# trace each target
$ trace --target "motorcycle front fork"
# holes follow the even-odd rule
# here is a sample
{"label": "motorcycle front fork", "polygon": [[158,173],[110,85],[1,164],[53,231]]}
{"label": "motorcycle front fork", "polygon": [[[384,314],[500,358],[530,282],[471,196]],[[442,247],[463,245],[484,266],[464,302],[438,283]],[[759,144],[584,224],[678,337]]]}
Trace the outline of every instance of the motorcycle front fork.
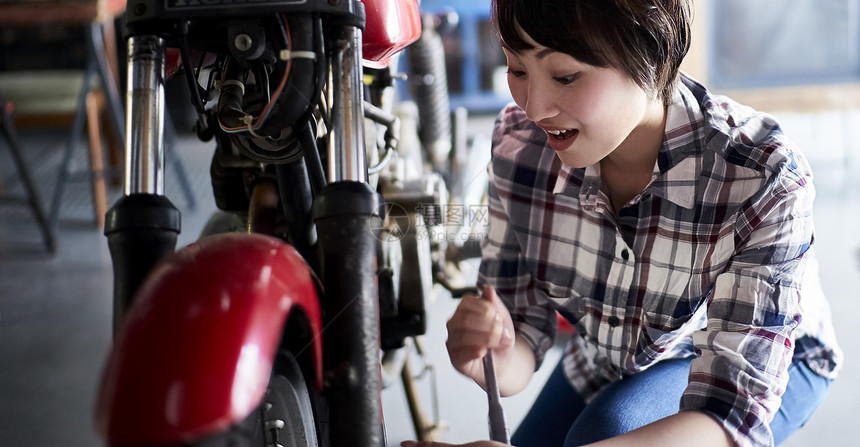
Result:
{"label": "motorcycle front fork", "polygon": [[[376,232],[380,225],[381,196],[368,185],[364,135],[361,30],[348,24],[333,40],[329,52],[328,102],[332,111],[328,153],[328,183],[314,198],[312,214],[318,237],[318,252],[323,283],[324,363],[325,393],[328,399],[330,437],[332,445],[379,446],[385,444],[381,420],[378,303],[376,285]],[[175,250],[180,227],[180,212],[164,195],[164,112],[165,44],[162,38],[150,34],[129,37],[124,195],[108,212],[105,229],[114,268],[114,331],[118,328],[138,288],[154,265],[162,258]]]}
{"label": "motorcycle front fork", "polygon": [[385,444],[381,420],[378,297],[376,285],[376,233],[381,224],[382,197],[368,184],[364,133],[364,107],[361,58],[361,30],[346,25],[330,45],[328,93],[332,111],[332,126],[328,149],[328,183],[314,200],[313,217],[317,229],[321,274],[325,291],[323,296],[324,358],[326,393],[329,399],[332,445],[355,445],[378,446]]}
{"label": "motorcycle front fork", "polygon": [[128,61],[124,191],[123,197],[107,212],[105,230],[113,263],[114,281],[114,332],[118,329],[136,291],[150,270],[160,259],[174,251],[180,228],[180,212],[164,195],[164,93],[165,51],[163,38],[155,36],[133,36],[128,41]]}

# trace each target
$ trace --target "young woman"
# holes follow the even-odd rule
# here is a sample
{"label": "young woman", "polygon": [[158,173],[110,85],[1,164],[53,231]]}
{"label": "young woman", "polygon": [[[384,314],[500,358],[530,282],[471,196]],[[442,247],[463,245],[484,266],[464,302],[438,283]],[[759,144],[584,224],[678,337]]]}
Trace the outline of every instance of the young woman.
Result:
{"label": "young woman", "polygon": [[495,126],[489,190],[490,222],[479,278],[485,296],[464,298],[449,322],[447,347],[454,368],[484,386],[481,358],[492,349],[502,394],[515,394],[527,384],[556,336],[556,311],[577,328],[562,358],[512,440],[518,446],[624,445],[629,446],[767,446],[778,444],[805,423],[816,409],[840,366],[841,356],[830,321],[829,307],[817,281],[812,213],[814,193],[811,170],[798,148],[787,138],[772,117],[716,95],[677,70],[689,46],[690,7],[687,0],[493,0],[493,16],[509,66],[508,80],[515,103],[502,111]]}

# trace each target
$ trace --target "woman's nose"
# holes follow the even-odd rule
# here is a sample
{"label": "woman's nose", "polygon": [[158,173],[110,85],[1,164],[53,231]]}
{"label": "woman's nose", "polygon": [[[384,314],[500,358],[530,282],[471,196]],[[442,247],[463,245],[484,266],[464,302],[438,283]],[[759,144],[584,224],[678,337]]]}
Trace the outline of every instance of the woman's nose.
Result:
{"label": "woman's nose", "polygon": [[532,81],[528,84],[527,95],[524,109],[528,118],[533,121],[538,122],[545,119],[554,117],[558,112],[557,103],[557,99],[551,91],[551,90],[541,83]]}

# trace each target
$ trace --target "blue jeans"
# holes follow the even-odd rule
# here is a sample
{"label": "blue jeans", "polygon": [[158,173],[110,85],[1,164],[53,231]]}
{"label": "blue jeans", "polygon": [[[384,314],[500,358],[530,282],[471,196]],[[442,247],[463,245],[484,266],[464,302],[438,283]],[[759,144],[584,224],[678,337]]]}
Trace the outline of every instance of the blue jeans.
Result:
{"label": "blue jeans", "polygon": [[[512,444],[518,447],[530,447],[577,446],[613,437],[677,413],[681,396],[686,387],[692,358],[661,361],[646,370],[612,384],[605,389],[588,405],[571,387],[564,376],[561,361],[556,367],[512,438]],[[789,367],[789,380],[780,409],[770,425],[777,446],[792,433],[803,426],[819,405],[830,385],[830,380],[814,374],[803,361],[796,361]]]}

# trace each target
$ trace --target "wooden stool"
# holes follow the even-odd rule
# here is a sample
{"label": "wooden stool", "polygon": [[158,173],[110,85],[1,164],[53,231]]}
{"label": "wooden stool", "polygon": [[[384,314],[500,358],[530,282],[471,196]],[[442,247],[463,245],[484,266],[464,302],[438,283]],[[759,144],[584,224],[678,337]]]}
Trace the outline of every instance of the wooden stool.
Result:
{"label": "wooden stool", "polygon": [[[107,196],[106,173],[102,140],[112,143],[110,151],[111,168],[118,168],[121,164],[122,153],[114,135],[106,133],[102,125],[103,119],[108,113],[105,95],[100,86],[96,84],[88,88],[83,86],[83,75],[75,70],[43,71],[0,73],[0,95],[12,99],[6,103],[15,111],[10,118],[16,128],[74,128],[78,110],[77,97],[80,90],[85,89],[83,112],[87,132],[89,169],[84,174],[88,175],[91,186],[95,220],[101,228],[104,223],[104,216],[107,211]],[[77,147],[82,131],[81,127],[67,143],[64,155],[72,155],[72,151]],[[64,158],[61,169],[69,171],[70,160]],[[58,207],[60,197],[56,191],[52,205]],[[68,177],[61,184],[58,180],[58,187],[64,187]],[[79,128],[84,123],[78,123]],[[67,172],[67,176],[73,173]]]}
{"label": "wooden stool", "polygon": [[[22,126],[29,124],[45,126],[64,122],[63,114],[73,117],[71,135],[64,151],[50,208],[49,220],[51,228],[57,228],[63,193],[70,174],[69,167],[74,149],[81,140],[84,122],[88,122],[89,152],[95,218],[99,225],[103,225],[107,204],[102,147],[101,115],[106,112],[112,136],[109,140],[114,148],[123,148],[125,138],[124,115],[116,84],[117,56],[113,26],[113,21],[124,12],[126,0],[13,0],[0,2],[0,27],[29,27],[51,25],[81,26],[85,31],[87,50],[86,68],[79,82],[66,80],[80,86],[71,110],[62,111],[61,97],[53,98],[54,103],[41,113],[30,113],[31,104],[26,104],[27,98],[10,98],[20,109],[16,121]],[[12,77],[2,79],[8,96],[14,95],[14,90],[9,87],[17,72],[4,74]],[[34,83],[39,75],[31,74],[19,81]],[[47,70],[44,76],[64,77],[63,73],[52,73]]]}
{"label": "wooden stool", "polygon": [[[115,19],[124,12],[127,0],[2,0],[0,4],[0,27],[42,26],[48,24],[83,26],[85,30],[88,57],[81,87],[78,93],[73,114],[72,132],[64,153],[50,207],[50,221],[53,229],[58,223],[63,192],[70,174],[68,169],[74,149],[82,137],[84,119],[87,117],[95,214],[97,222],[102,226],[107,205],[101,147],[100,130],[104,130],[108,136],[109,153],[112,166],[120,163],[119,152],[124,156],[125,137],[124,114],[117,90],[116,76],[118,72],[115,34],[113,24]],[[167,144],[165,150],[169,162],[176,170],[179,183],[188,203],[188,208],[193,210],[196,206],[194,193],[179,155],[170,146],[178,140],[168,114],[165,115],[165,127]],[[105,114],[110,125],[103,129],[99,118]],[[44,125],[46,116],[37,116],[36,120]],[[101,93],[92,89],[100,86]],[[26,120],[21,115],[17,120]]]}

